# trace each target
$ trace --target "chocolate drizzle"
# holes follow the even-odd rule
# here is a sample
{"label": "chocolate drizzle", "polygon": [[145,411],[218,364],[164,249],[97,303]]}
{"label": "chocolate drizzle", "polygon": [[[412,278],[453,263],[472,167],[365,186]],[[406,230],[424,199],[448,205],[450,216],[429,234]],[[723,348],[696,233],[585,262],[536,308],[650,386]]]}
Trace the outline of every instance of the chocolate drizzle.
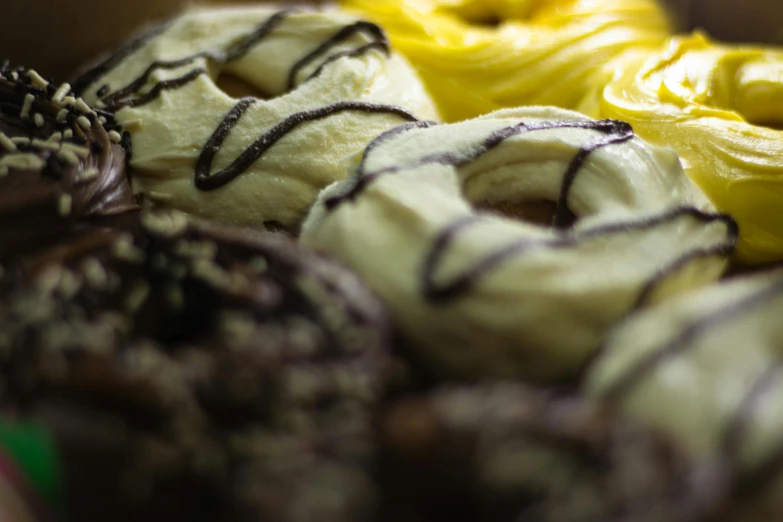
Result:
{"label": "chocolate drizzle", "polygon": [[778,282],[738,301],[732,300],[729,304],[690,324],[664,346],[641,359],[608,389],[603,394],[606,399],[613,402],[621,401],[625,397],[650,374],[671,358],[684,355],[690,350],[696,347],[695,341],[714,327],[732,320],[752,311],[770,300],[783,294],[783,280]]}
{"label": "chocolate drizzle", "polygon": [[492,253],[462,273],[453,278],[451,282],[439,284],[435,282],[435,275],[450,247],[460,233],[468,227],[484,221],[485,217],[478,215],[468,216],[455,222],[438,234],[431,249],[425,259],[422,284],[425,298],[434,303],[443,303],[458,298],[476,285],[481,278],[511,258],[542,249],[559,249],[576,247],[584,242],[608,235],[648,230],[674,220],[687,217],[706,223],[718,220],[728,223],[730,228],[735,223],[727,216],[708,214],[691,207],[681,207],[647,219],[612,224],[596,227],[575,233],[567,232],[560,237],[549,239],[527,239],[512,243]]}
{"label": "chocolate drizzle", "polygon": [[[460,167],[477,160],[509,138],[529,132],[558,129],[584,129],[597,131],[608,136],[586,143],[579,151],[570,164],[564,176],[553,224],[557,226],[566,222],[570,216],[567,204],[570,190],[580,169],[591,153],[601,148],[626,141],[633,138],[633,131],[627,123],[611,120],[596,121],[590,120],[570,121],[545,121],[529,125],[524,122],[502,128],[492,133],[477,147],[468,154],[461,154],[453,152],[438,153],[426,156],[413,164],[395,165],[367,173],[364,169],[366,157],[362,160],[362,169],[358,172],[353,187],[343,194],[328,198],[325,202],[325,207],[329,210],[334,210],[343,203],[355,200],[369,184],[384,174],[392,174],[430,164],[439,164]],[[412,130],[411,126],[402,130]]]}
{"label": "chocolate drizzle", "polygon": [[374,41],[357,49],[341,52],[327,58],[307,80],[318,76],[326,65],[340,58],[358,56],[372,49],[380,50],[388,55],[390,51],[388,41],[382,29],[378,26],[372,23],[364,21],[360,21],[344,27],[313,51],[295,63],[290,72],[287,82],[287,89],[292,90],[295,86],[297,77],[301,70],[311,63],[329,52],[331,48],[358,33],[365,33],[370,35]]}
{"label": "chocolate drizzle", "polygon": [[227,167],[213,174],[209,173],[215,156],[228,135],[250,106],[258,100],[254,98],[244,98],[230,111],[207,142],[197,162],[195,173],[195,186],[201,190],[212,190],[222,187],[237,177],[248,168],[265,152],[286,135],[301,124],[321,119],[344,112],[352,111],[356,112],[393,114],[409,121],[415,121],[417,117],[400,107],[356,101],[344,101],[314,109],[293,114],[274,126],[255,141]]}

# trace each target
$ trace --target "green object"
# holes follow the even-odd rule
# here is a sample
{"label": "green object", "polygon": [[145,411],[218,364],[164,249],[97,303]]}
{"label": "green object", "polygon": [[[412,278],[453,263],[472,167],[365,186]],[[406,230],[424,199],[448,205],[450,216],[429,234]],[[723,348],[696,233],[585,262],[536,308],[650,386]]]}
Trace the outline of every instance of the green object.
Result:
{"label": "green object", "polygon": [[53,511],[59,513],[63,513],[63,486],[61,465],[55,442],[49,430],[39,424],[23,422],[16,422],[0,419],[0,446],[25,475],[29,482],[47,503]]}

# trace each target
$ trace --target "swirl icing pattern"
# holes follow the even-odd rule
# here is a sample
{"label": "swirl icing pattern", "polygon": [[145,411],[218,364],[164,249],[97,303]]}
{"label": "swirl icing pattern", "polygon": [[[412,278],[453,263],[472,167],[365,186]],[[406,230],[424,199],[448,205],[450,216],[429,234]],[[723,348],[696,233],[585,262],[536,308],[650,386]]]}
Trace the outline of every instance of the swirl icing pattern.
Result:
{"label": "swirl icing pattern", "polygon": [[[737,231],[732,218],[710,212],[700,193],[690,183],[672,152],[643,143],[623,122],[590,120],[574,112],[551,108],[527,108],[498,112],[463,123],[440,126],[425,122],[406,124],[378,137],[366,150],[354,178],[325,189],[303,227],[302,242],[328,252],[358,271],[389,305],[399,326],[424,357],[442,373],[485,377],[519,375],[541,380],[572,378],[596,351],[607,330],[634,308],[717,279],[733,249]],[[528,210],[548,206],[552,216],[514,220],[497,214],[498,209]],[[473,207],[495,209],[495,213],[478,211]]]}
{"label": "swirl icing pattern", "polygon": [[390,51],[384,33],[375,25],[335,11],[281,11],[268,7],[192,10],[169,24],[140,37],[79,78],[75,84],[88,102],[116,111],[117,119],[129,130],[133,146],[134,189],[155,205],[175,208],[186,213],[228,223],[259,227],[263,225],[295,232],[320,189],[345,175],[343,158],[360,150],[376,135],[396,125],[422,117],[437,118],[437,114],[422,85],[404,60]]}

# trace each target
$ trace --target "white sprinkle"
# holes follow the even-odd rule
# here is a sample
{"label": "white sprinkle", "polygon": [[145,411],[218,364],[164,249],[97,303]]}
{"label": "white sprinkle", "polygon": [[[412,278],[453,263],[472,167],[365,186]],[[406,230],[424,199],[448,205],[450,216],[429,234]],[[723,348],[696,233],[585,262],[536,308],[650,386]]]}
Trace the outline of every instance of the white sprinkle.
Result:
{"label": "white sprinkle", "polygon": [[73,130],[71,129],[66,129],[63,133],[63,138],[65,139],[69,139],[73,137]]}
{"label": "white sprinkle", "polygon": [[85,160],[89,155],[89,150],[85,147],[77,145],[70,143],[63,143],[61,149],[62,150],[71,151],[79,157]]}
{"label": "white sprinkle", "polygon": [[68,194],[62,194],[59,199],[58,204],[58,215],[65,217],[70,215],[72,210],[72,197]]}
{"label": "white sprinkle", "polygon": [[92,109],[87,105],[81,97],[80,97],[76,99],[75,106],[76,109],[85,114],[89,114],[92,113]]}
{"label": "white sprinkle", "polygon": [[23,104],[22,109],[20,115],[21,119],[26,119],[30,114],[35,97],[33,94],[28,94],[25,95]]}
{"label": "white sprinkle", "polygon": [[62,160],[72,166],[79,165],[79,159],[73,151],[69,150],[60,150],[57,154],[58,159]]}
{"label": "white sprinkle", "polygon": [[86,182],[94,179],[98,176],[99,172],[97,168],[90,168],[81,173],[79,177],[79,182]]}
{"label": "white sprinkle", "polygon": [[0,147],[9,152],[15,152],[17,149],[16,144],[4,133],[0,132]]}
{"label": "white sprinkle", "polygon": [[63,137],[63,133],[60,131],[55,131],[48,139],[48,141],[54,142],[58,142],[62,141]]}
{"label": "white sprinkle", "polygon": [[0,165],[0,177],[8,176],[7,175],[10,169],[5,165]]}
{"label": "white sprinkle", "polygon": [[61,103],[72,87],[67,83],[63,83],[55,92],[51,100],[57,103]]}
{"label": "white sprinkle", "polygon": [[65,96],[63,99],[63,105],[68,106],[72,106],[76,103],[76,99],[72,96]]}
{"label": "white sprinkle", "polygon": [[13,81],[17,81],[19,77],[18,73],[16,71],[12,71],[10,74],[10,76]]}
{"label": "white sprinkle", "polygon": [[39,148],[49,150],[55,151],[59,150],[60,146],[58,143],[54,142],[37,139],[32,139],[32,145]]}
{"label": "white sprinkle", "polygon": [[130,132],[139,132],[142,128],[142,119],[134,119],[126,122],[122,123],[124,129]]}
{"label": "white sprinkle", "polygon": [[25,137],[14,137],[10,139],[14,144],[19,145],[28,145],[32,142],[29,138]]}
{"label": "white sprinkle", "polygon": [[36,126],[40,128],[44,126],[44,120],[43,116],[39,113],[35,113],[34,116],[34,122]]}
{"label": "white sprinkle", "polygon": [[134,286],[126,299],[126,306],[129,311],[136,312],[143,305],[150,293],[150,288],[145,282],[140,282],[135,286]]}
{"label": "white sprinkle", "polygon": [[97,100],[94,105],[95,105],[96,108],[103,109],[106,107],[106,103],[101,100]]}
{"label": "white sprinkle", "polygon": [[65,121],[69,112],[68,109],[63,108],[59,111],[58,112],[56,116],[56,122],[61,123]]}
{"label": "white sprinkle", "polygon": [[119,259],[133,263],[142,263],[145,259],[145,255],[143,251],[134,245],[133,237],[129,234],[124,234],[117,239],[113,244],[112,248],[112,252],[115,257]]}
{"label": "white sprinkle", "polygon": [[173,197],[171,194],[154,191],[149,191],[143,194],[151,200],[162,203],[171,201]]}
{"label": "white sprinkle", "polygon": [[48,86],[48,82],[42,77],[34,70],[30,70],[26,72],[30,78],[33,85],[38,87],[45,88]]}
{"label": "white sprinkle", "polygon": [[98,116],[98,122],[102,125],[106,125],[107,121],[107,120],[104,116],[100,116],[99,118]]}
{"label": "white sprinkle", "polygon": [[39,171],[45,167],[45,161],[36,155],[28,153],[18,153],[16,154],[10,154],[0,158],[0,165],[20,170]]}
{"label": "white sprinkle", "polygon": [[116,143],[120,143],[122,138],[120,134],[117,131],[113,130],[108,133],[111,140]]}
{"label": "white sprinkle", "polygon": [[76,120],[80,127],[85,130],[89,130],[91,127],[91,123],[87,117],[83,116],[79,116]]}
{"label": "white sprinkle", "polygon": [[82,262],[82,271],[84,274],[85,278],[90,285],[96,288],[104,288],[108,283],[108,275],[102,264],[94,257],[89,257]]}
{"label": "white sprinkle", "polygon": [[161,212],[157,213],[149,212],[142,215],[142,223],[146,229],[163,237],[171,238],[181,235],[187,230],[188,224],[187,218],[182,213],[173,212]]}

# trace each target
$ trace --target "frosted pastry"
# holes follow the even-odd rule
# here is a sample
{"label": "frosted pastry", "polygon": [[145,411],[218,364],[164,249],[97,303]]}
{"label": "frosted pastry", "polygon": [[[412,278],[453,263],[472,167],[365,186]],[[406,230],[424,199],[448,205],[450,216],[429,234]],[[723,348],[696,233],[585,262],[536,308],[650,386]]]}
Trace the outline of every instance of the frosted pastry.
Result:
{"label": "frosted pastry", "polygon": [[553,105],[571,109],[576,107],[586,92],[602,77],[594,77],[607,62],[624,53],[627,48],[653,48],[663,43],[671,31],[663,8],[652,0],[535,0],[342,0],[340,5],[357,12],[384,27],[389,33],[393,45],[416,66],[447,122],[470,118],[499,108],[526,105]]}
{"label": "frosted pastry", "polygon": [[50,242],[67,238],[85,227],[104,224],[121,215],[138,210],[127,175],[125,163],[126,155],[120,128],[110,114],[93,110],[82,101],[73,97],[68,84],[57,84],[45,79],[37,71],[0,66],[0,262],[21,256]]}
{"label": "frosted pastry", "polygon": [[266,225],[295,232],[321,187],[346,176],[342,158],[360,151],[377,133],[418,118],[435,118],[436,113],[418,78],[403,59],[390,52],[383,32],[377,26],[336,11],[280,11],[272,7],[258,6],[195,10],[131,42],[73,83],[86,101],[113,111],[131,136],[134,188],[149,202],[222,222],[259,227]]}
{"label": "frosted pastry", "polygon": [[696,455],[721,458],[741,470],[738,493],[753,494],[744,510],[754,515],[729,519],[746,521],[779,520],[783,515],[780,493],[783,487],[783,413],[780,406],[783,395],[783,358],[780,350],[783,333],[780,311],[783,306],[783,270],[733,280],[684,295],[633,316],[612,333],[589,375],[586,386],[589,394],[607,400],[636,418],[641,419],[678,438]]}
{"label": "frosted pastry", "polygon": [[783,214],[779,211],[783,203],[783,131],[776,129],[783,121],[783,49],[718,44],[699,34],[672,39],[665,49],[654,55],[643,53],[612,64],[607,86],[599,91],[597,98],[581,109],[597,117],[617,118],[629,122],[639,135],[652,143],[670,146],[680,154],[687,173],[720,210],[730,213],[739,223],[741,235],[737,255],[740,261],[754,263],[783,259]]}
{"label": "frosted pastry", "polygon": [[[634,308],[717,279],[734,247],[737,230],[732,218],[710,212],[683,172],[673,152],[644,143],[621,121],[592,121],[576,113],[553,108],[526,108],[501,111],[459,124],[437,126],[427,122],[404,125],[379,136],[367,147],[353,179],[326,188],[303,227],[301,241],[331,254],[357,270],[390,307],[396,321],[415,347],[437,370],[449,374],[477,376],[524,376],[540,380],[571,378],[595,352],[607,330]],[[475,206],[528,215],[522,221],[478,210]]]}
{"label": "frosted pastry", "polygon": [[17,289],[0,294],[0,407],[48,427],[60,450],[67,521],[144,521],[191,522],[195,520],[365,522],[374,505],[375,487],[370,477],[370,463],[374,458],[371,415],[379,399],[388,359],[389,332],[387,317],[379,300],[348,270],[277,235],[189,222],[179,213],[144,212],[138,226],[92,233],[84,240],[47,254],[47,262]]}

